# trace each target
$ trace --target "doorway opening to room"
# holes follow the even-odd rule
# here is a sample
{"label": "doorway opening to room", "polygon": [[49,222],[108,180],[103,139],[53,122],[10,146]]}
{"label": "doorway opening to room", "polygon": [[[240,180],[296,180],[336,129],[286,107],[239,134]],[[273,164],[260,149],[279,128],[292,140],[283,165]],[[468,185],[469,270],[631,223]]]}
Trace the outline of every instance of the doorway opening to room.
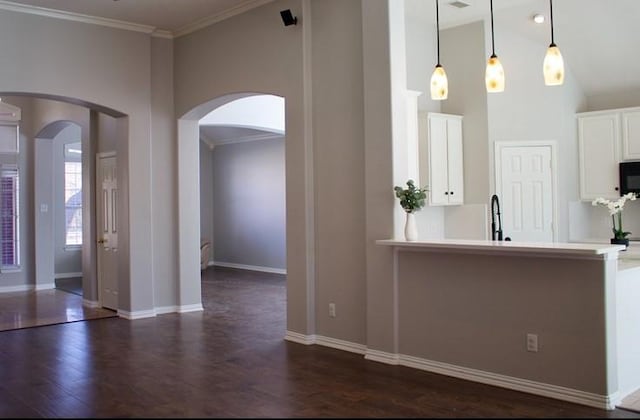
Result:
{"label": "doorway opening to room", "polygon": [[[285,328],[286,302],[286,217],[285,152],[285,98],[272,95],[250,95],[229,101],[214,109],[199,120],[200,196],[200,265],[202,280],[202,299],[204,308],[218,308],[221,301],[235,300],[239,310],[253,312],[259,307],[265,324],[263,330],[275,324]],[[284,331],[273,332],[281,339]],[[241,317],[243,313],[234,313],[234,318]]]}

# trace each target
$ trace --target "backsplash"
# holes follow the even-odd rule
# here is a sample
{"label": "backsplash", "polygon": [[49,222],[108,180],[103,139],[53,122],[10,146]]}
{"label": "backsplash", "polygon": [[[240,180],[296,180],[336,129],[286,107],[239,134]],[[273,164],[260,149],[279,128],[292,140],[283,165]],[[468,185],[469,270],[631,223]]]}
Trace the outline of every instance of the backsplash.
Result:
{"label": "backsplash", "polygon": [[[594,206],[589,202],[576,201],[569,203],[569,241],[576,242],[608,241],[612,236],[612,219],[607,210],[602,206]],[[630,237],[631,240],[640,240],[640,200],[627,201],[624,208],[622,221],[624,230],[631,232]]]}

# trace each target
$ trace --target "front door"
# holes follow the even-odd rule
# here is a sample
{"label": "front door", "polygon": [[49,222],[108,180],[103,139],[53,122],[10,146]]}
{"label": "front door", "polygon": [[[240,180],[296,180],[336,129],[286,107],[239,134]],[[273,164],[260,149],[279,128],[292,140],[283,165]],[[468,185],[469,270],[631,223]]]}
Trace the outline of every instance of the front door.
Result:
{"label": "front door", "polygon": [[102,307],[117,310],[118,306],[117,249],[117,199],[118,201],[116,153],[99,153],[97,157],[97,172],[96,176],[97,190],[97,235],[99,300]]}
{"label": "front door", "polygon": [[500,169],[498,190],[500,198],[504,237],[509,237],[514,241],[554,242],[552,164],[552,147],[548,145],[534,146],[511,146],[499,148]]}

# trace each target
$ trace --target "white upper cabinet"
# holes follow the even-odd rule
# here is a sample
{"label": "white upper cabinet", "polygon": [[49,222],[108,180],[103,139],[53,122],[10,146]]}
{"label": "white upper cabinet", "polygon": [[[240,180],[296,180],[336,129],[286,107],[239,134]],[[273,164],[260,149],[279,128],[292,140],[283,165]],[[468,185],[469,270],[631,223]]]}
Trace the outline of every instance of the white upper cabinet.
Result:
{"label": "white upper cabinet", "polygon": [[621,112],[622,120],[622,134],[623,160],[640,160],[640,108],[636,108],[632,109],[624,110]]}
{"label": "white upper cabinet", "polygon": [[463,204],[464,193],[463,182],[463,154],[462,131],[462,116],[437,113],[427,113],[428,131],[427,137],[428,145],[429,175],[429,205],[452,205]]}
{"label": "white upper cabinet", "polygon": [[578,135],[580,182],[580,195],[582,200],[592,200],[599,197],[608,198],[614,198],[619,197],[619,164],[621,156],[620,117],[620,112],[593,112],[578,114]]}

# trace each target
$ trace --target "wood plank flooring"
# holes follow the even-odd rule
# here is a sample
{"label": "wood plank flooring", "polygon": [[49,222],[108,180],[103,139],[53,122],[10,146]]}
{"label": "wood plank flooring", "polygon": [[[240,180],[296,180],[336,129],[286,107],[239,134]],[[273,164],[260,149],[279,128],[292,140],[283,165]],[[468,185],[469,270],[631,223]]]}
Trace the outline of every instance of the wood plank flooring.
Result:
{"label": "wood plank flooring", "polygon": [[286,294],[283,275],[211,267],[203,272],[202,288],[204,311],[182,314],[168,314],[133,321],[111,318],[0,332],[0,417],[121,417],[154,418],[215,417],[254,417],[389,418],[396,417],[487,418],[640,418],[639,414],[623,410],[606,411],[406,368],[367,361],[360,355],[318,346],[308,346],[284,341]]}

